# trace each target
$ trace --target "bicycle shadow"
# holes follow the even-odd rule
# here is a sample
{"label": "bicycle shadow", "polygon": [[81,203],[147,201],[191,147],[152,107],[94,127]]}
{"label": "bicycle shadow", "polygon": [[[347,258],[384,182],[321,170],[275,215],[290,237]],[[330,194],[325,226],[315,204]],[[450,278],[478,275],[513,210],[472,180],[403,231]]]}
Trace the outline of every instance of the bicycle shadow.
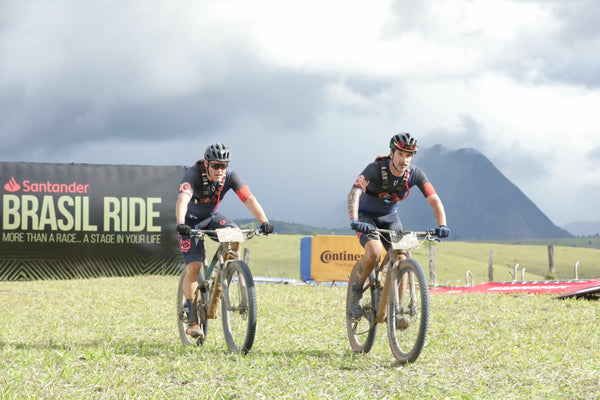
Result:
{"label": "bicycle shadow", "polygon": [[247,355],[256,355],[257,357],[266,356],[275,358],[280,357],[295,359],[296,358],[308,358],[323,359],[327,360],[335,358],[336,354],[335,352],[315,349],[282,350],[263,350],[257,349],[256,351],[252,350]]}
{"label": "bicycle shadow", "polygon": [[356,353],[351,349],[347,349],[344,351],[343,360],[345,363],[342,367],[342,369],[352,371],[372,371],[374,367],[378,369],[396,369],[396,370],[413,367],[418,364],[418,360],[412,363],[402,363],[394,358],[391,353],[386,353],[387,348],[384,348],[382,354],[376,350],[366,353]]}
{"label": "bicycle shadow", "polygon": [[100,339],[86,341],[65,343],[58,342],[51,340],[36,342],[11,342],[0,340],[0,352],[8,347],[12,347],[17,350],[34,351],[44,352],[53,350],[68,353],[76,354],[77,352],[90,353],[104,352],[115,355],[125,355],[143,358],[158,357],[171,359],[175,360],[181,356],[181,351],[185,348],[178,343],[170,344],[166,344],[163,342],[151,342],[139,340],[135,341],[122,342]]}
{"label": "bicycle shadow", "polygon": [[266,358],[281,358],[291,360],[303,360],[312,359],[334,363],[339,363],[339,369],[349,371],[363,371],[372,370],[374,365],[378,368],[385,369],[397,369],[401,367],[409,367],[413,364],[402,364],[396,361],[384,362],[370,354],[358,354],[350,350],[343,350],[339,351],[318,349],[278,349],[274,350],[252,349],[246,354],[232,352],[218,343],[210,344],[206,343],[202,346],[184,346],[175,341],[168,343],[158,341],[150,342],[139,340],[135,341],[121,342],[99,339],[86,341],[62,343],[51,340],[42,342],[8,342],[0,339],[0,352],[7,347],[12,347],[17,350],[36,351],[42,352],[51,350],[75,354],[83,352],[80,356],[85,358],[87,353],[105,352],[114,355],[124,355],[144,358],[159,357],[165,359],[176,360],[181,358],[182,354],[193,354],[202,355],[208,358],[216,356],[229,356],[233,358],[258,359],[262,361]]}

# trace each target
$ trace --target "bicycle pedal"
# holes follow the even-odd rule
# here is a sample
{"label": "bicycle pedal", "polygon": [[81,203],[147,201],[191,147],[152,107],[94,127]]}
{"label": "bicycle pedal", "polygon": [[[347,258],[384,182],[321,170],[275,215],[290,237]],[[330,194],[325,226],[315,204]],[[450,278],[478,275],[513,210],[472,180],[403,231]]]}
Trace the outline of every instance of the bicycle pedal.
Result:
{"label": "bicycle pedal", "polygon": [[208,289],[209,285],[208,281],[206,280],[202,280],[204,281],[200,282],[198,287],[199,289],[204,291]]}
{"label": "bicycle pedal", "polygon": [[188,328],[186,332],[190,337],[195,338],[204,338],[204,334],[202,330],[193,330]]}
{"label": "bicycle pedal", "polygon": [[399,330],[405,330],[409,328],[410,324],[409,320],[406,318],[402,318],[396,318],[396,329]]}

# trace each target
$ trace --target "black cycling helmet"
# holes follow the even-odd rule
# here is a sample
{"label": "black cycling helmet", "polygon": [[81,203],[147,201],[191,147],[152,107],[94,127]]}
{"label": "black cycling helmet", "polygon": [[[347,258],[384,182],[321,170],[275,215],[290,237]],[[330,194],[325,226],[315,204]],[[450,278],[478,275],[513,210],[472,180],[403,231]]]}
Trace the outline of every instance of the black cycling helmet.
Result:
{"label": "black cycling helmet", "polygon": [[205,161],[211,161],[230,162],[230,151],[228,147],[221,143],[215,143],[208,146],[205,152],[204,157]]}
{"label": "black cycling helmet", "polygon": [[417,144],[417,140],[408,133],[400,133],[393,136],[390,141],[390,150],[400,150],[416,154],[418,148]]}

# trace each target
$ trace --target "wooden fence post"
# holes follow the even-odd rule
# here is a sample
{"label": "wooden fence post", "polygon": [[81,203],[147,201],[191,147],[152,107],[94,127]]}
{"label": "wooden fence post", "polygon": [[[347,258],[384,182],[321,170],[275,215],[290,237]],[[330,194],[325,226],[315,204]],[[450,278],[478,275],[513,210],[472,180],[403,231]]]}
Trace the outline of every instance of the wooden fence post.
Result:
{"label": "wooden fence post", "polygon": [[431,245],[429,247],[429,264],[430,278],[430,282],[434,284],[436,283],[435,264],[435,246]]}
{"label": "wooden fence post", "polygon": [[488,280],[489,282],[493,282],[494,281],[493,274],[493,248],[490,248],[489,256],[488,271]]}
{"label": "wooden fence post", "polygon": [[556,276],[555,275],[554,253],[554,245],[550,245],[548,246],[549,266],[549,275],[552,277]]}

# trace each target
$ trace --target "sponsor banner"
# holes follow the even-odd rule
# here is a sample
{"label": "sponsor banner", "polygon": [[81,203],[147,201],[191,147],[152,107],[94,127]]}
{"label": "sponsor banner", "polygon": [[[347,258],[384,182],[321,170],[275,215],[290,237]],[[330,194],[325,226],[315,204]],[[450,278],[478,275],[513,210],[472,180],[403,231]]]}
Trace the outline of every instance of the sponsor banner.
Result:
{"label": "sponsor banner", "polygon": [[319,236],[307,237],[301,239],[301,278],[305,281],[313,280],[317,282],[347,282],[353,267],[365,252],[356,236],[346,236],[320,235]]}
{"label": "sponsor banner", "polygon": [[58,278],[81,277],[81,265],[87,265],[86,276],[92,274],[90,264],[100,266],[99,275],[131,275],[131,267],[136,265],[137,273],[146,273],[149,266],[161,265],[160,270],[171,270],[163,262],[172,264],[178,262],[177,236],[174,230],[174,210],[179,182],[185,171],[185,167],[23,163],[0,162],[0,279],[36,279],[54,269]]}

